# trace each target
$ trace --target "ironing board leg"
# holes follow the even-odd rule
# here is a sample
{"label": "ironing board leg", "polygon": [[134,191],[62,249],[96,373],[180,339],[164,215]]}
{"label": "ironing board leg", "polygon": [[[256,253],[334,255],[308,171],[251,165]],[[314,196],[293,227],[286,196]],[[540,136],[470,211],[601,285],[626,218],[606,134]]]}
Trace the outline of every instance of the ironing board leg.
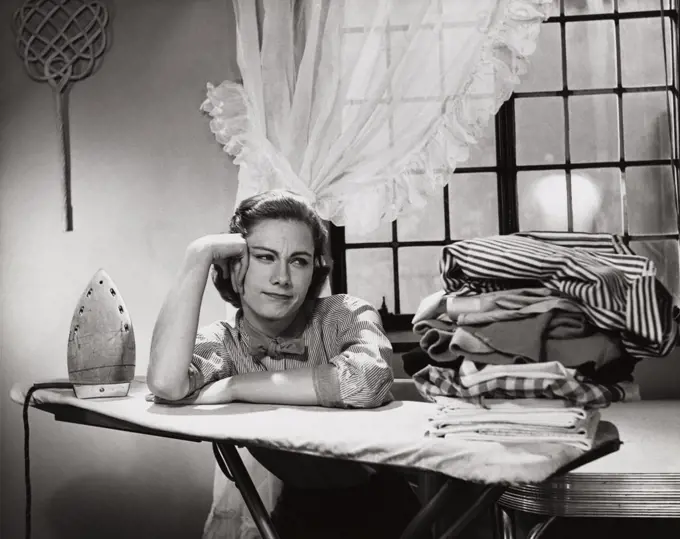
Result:
{"label": "ironing board leg", "polygon": [[497,504],[496,505],[495,509],[496,513],[496,521],[495,523],[497,531],[497,535],[496,539],[515,539],[515,527],[514,514]]}
{"label": "ironing board leg", "polygon": [[[456,482],[448,480],[437,493],[421,510],[406,528],[400,539],[416,539],[428,537],[430,528],[447,508],[453,508],[457,491]],[[477,516],[483,511],[492,508],[507,487],[500,485],[490,485],[485,488],[475,501],[439,539],[449,539],[455,537]]]}
{"label": "ironing board leg", "polygon": [[400,539],[416,539],[427,536],[431,527],[435,522],[445,508],[450,507],[457,492],[456,483],[450,480],[445,482],[439,490],[423,507],[409,524],[402,534]]}
{"label": "ironing board leg", "polygon": [[231,444],[225,443],[213,442],[213,447],[218,464],[225,475],[234,482],[241,493],[257,527],[263,539],[280,539],[266,509],[255,487],[235,446]]}
{"label": "ironing board leg", "polygon": [[441,535],[438,539],[452,539],[458,536],[465,528],[472,521],[483,511],[492,508],[507,488],[505,485],[488,485],[469,508],[456,521],[452,526]]}
{"label": "ironing board leg", "polygon": [[552,516],[545,521],[533,527],[529,533],[526,539],[538,539],[543,536],[544,533],[551,525],[556,519],[558,517]]}
{"label": "ironing board leg", "polygon": [[[279,539],[266,509],[234,445],[223,443],[213,442],[213,447],[218,464],[225,475],[234,482],[239,489],[261,535],[263,539]],[[454,481],[447,481],[438,492],[421,510],[407,527],[400,539],[416,539],[426,537],[431,526],[446,508],[451,506],[457,490]],[[486,487],[475,501],[439,539],[454,539],[477,516],[483,511],[492,507],[501,496],[507,487],[499,485],[491,485]]]}

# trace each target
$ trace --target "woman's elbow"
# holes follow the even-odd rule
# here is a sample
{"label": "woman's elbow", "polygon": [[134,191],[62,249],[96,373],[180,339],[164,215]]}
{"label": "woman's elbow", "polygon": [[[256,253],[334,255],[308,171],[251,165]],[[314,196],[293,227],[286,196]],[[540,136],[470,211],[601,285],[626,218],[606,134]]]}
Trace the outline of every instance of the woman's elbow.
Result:
{"label": "woman's elbow", "polygon": [[364,381],[364,392],[361,400],[362,408],[376,408],[381,406],[385,403],[387,399],[394,380],[394,375],[391,368],[387,367],[367,374]]}
{"label": "woman's elbow", "polygon": [[147,387],[152,394],[164,400],[173,401],[182,399],[188,391],[188,388],[181,387],[185,384],[168,383],[166,379],[156,376],[150,369],[147,378]]}

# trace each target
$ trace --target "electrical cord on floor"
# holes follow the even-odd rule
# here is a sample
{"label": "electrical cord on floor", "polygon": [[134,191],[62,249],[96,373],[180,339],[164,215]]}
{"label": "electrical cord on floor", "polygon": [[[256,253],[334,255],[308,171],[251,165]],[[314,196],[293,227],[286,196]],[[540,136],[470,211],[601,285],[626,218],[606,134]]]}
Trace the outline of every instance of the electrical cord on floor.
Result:
{"label": "electrical cord on floor", "polygon": [[43,389],[73,389],[73,384],[66,382],[52,382],[50,383],[37,383],[32,385],[28,390],[26,394],[23,406],[24,442],[25,474],[26,501],[25,514],[25,538],[30,539],[31,535],[31,494],[30,471],[29,433],[28,415],[28,411],[30,404],[32,395],[35,391]]}

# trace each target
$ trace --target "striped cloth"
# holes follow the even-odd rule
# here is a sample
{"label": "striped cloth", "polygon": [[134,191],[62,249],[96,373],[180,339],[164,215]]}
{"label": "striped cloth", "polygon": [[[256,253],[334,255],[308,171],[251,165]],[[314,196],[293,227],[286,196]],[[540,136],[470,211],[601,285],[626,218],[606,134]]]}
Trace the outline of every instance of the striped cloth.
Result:
{"label": "striped cloth", "polygon": [[293,354],[255,359],[249,353],[249,336],[242,318],[242,310],[237,311],[234,328],[225,321],[217,321],[198,330],[193,357],[189,367],[190,395],[207,384],[223,378],[250,372],[279,371],[311,367],[316,392],[321,406],[364,408],[376,407],[392,399],[390,391],[393,380],[393,373],[388,363],[392,350],[391,344],[384,332],[379,314],[373,306],[363,300],[345,294],[338,294],[308,302],[303,308],[307,313],[307,322],[299,336],[304,340],[306,350],[301,356]]}
{"label": "striped cloth", "polygon": [[516,399],[520,398],[563,399],[574,405],[589,409],[604,408],[615,402],[627,400],[640,400],[637,396],[637,386],[625,383],[606,385],[592,383],[577,375],[559,376],[532,377],[514,376],[501,376],[491,377],[473,385],[468,385],[464,380],[482,373],[486,365],[464,360],[458,369],[429,365],[414,374],[413,378],[418,392],[429,401],[436,402],[437,398],[442,396],[465,399],[475,399],[481,397],[493,399]]}
{"label": "striped cloth", "polygon": [[633,356],[641,359],[666,355],[671,351],[678,335],[678,326],[673,317],[673,303],[671,295],[657,278],[655,264],[645,257],[638,256],[616,235],[606,234],[543,232],[529,232],[459,241],[443,248],[439,267],[445,291],[456,296],[471,296],[483,293],[522,287],[546,287],[579,302],[590,322],[602,329],[620,332],[624,348]]}

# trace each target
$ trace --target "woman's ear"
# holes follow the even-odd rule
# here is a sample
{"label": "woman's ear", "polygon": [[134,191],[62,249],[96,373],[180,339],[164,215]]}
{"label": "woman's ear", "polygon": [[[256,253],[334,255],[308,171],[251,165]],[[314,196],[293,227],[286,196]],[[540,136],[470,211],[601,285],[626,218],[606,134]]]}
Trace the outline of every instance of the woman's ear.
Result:
{"label": "woman's ear", "polygon": [[239,296],[243,296],[243,284],[241,276],[242,265],[243,263],[240,258],[236,258],[230,260],[227,264],[229,275],[233,289]]}

